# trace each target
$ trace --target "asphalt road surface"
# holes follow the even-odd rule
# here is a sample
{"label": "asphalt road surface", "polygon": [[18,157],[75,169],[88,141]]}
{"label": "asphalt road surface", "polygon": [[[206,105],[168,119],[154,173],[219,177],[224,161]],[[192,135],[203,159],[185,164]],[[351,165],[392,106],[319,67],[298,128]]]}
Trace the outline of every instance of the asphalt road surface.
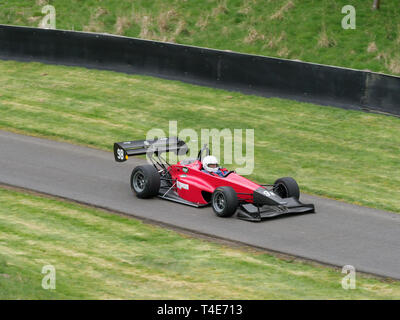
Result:
{"label": "asphalt road surface", "polygon": [[361,207],[319,197],[304,195],[300,196],[303,202],[315,203],[317,213],[264,221],[260,223],[253,223],[231,218],[224,219],[216,217],[210,207],[199,209],[155,198],[148,200],[138,199],[132,195],[129,184],[130,173],[134,166],[144,161],[132,159],[124,163],[115,163],[112,153],[73,145],[0,131],[0,182],[60,196],[168,224],[182,228],[263,248],[339,266],[352,265],[359,271],[400,279],[400,215],[379,210]]}

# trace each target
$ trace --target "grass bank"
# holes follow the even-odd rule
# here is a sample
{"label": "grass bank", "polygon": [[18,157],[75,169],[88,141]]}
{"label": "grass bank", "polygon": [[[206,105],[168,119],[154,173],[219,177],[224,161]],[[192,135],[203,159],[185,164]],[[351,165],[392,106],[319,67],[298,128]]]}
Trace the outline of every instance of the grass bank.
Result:
{"label": "grass bank", "polygon": [[[358,275],[356,290],[345,290],[340,286],[343,274],[330,268],[313,266],[295,261],[286,261],[263,253],[231,248],[182,235],[162,228],[145,224],[139,221],[74,204],[0,188],[0,299],[400,299],[400,284],[396,281],[383,281]],[[46,265],[54,266],[56,273],[55,290],[43,290],[41,269]]]}
{"label": "grass bank", "polygon": [[[195,1],[167,0],[132,0],[128,1],[110,0],[9,0],[0,4],[0,23],[33,26],[37,27],[45,15],[40,11],[45,4],[52,4],[56,10],[56,27],[60,29],[109,33],[186,44],[314,62],[395,74],[400,75],[400,6],[398,1],[383,1],[379,11],[371,11],[373,0],[283,0],[279,1],[263,0],[217,0]],[[346,16],[340,12],[345,5],[353,5],[356,10],[356,29],[342,29],[342,19]]]}

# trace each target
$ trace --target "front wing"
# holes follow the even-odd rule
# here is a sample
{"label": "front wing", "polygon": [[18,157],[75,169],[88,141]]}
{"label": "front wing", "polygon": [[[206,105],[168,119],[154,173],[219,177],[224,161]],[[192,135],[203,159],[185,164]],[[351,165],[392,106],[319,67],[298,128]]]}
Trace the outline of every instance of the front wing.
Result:
{"label": "front wing", "polygon": [[315,213],[315,208],[313,204],[303,204],[298,200],[294,198],[286,198],[287,203],[284,205],[278,205],[274,206],[270,205],[266,205],[258,207],[250,203],[240,205],[238,210],[237,217],[240,219],[255,222],[260,222],[260,221],[285,215],[311,213]]}

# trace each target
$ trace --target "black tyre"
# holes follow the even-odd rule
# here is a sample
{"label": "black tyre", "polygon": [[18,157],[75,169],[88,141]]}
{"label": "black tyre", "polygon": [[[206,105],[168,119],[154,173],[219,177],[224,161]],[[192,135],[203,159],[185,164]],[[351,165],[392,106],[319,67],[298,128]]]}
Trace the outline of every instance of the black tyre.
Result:
{"label": "black tyre", "polygon": [[273,191],[277,194],[282,198],[286,198],[293,197],[297,199],[299,199],[300,195],[300,192],[299,187],[295,179],[294,179],[290,177],[284,177],[276,180],[274,184]]}
{"label": "black tyre", "polygon": [[220,217],[229,217],[233,215],[236,211],[238,206],[238,200],[237,195],[235,191],[232,187],[219,187],[213,192],[211,201],[213,209],[216,215]]}
{"label": "black tyre", "polygon": [[160,176],[157,170],[151,165],[141,165],[143,166],[138,166],[132,171],[131,178],[130,183],[131,181],[131,187],[134,193],[140,198],[147,198],[152,197],[158,195],[160,187]]}

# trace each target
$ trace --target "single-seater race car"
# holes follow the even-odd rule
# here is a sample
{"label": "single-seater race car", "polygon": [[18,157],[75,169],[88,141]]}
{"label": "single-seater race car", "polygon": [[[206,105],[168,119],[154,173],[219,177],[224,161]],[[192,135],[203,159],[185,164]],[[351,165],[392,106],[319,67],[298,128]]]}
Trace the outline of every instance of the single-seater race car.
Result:
{"label": "single-seater race car", "polygon": [[162,157],[162,153],[173,152],[178,155],[185,155],[189,151],[185,142],[175,137],[145,140],[120,142],[114,143],[114,157],[117,162],[125,162],[129,156],[146,155],[151,164],[139,165],[133,169],[130,179],[131,188],[138,198],[148,198],[156,196],[161,198],[196,207],[211,205],[216,215],[220,217],[230,217],[238,211],[237,217],[244,220],[256,222],[282,215],[316,212],[313,204],[304,204],[299,201],[300,192],[297,182],[291,177],[278,178],[272,185],[260,185],[245,178],[232,171],[227,171],[222,177],[203,170],[202,157],[209,155],[209,150],[206,144],[199,152],[197,158],[187,158],[171,165]]}

